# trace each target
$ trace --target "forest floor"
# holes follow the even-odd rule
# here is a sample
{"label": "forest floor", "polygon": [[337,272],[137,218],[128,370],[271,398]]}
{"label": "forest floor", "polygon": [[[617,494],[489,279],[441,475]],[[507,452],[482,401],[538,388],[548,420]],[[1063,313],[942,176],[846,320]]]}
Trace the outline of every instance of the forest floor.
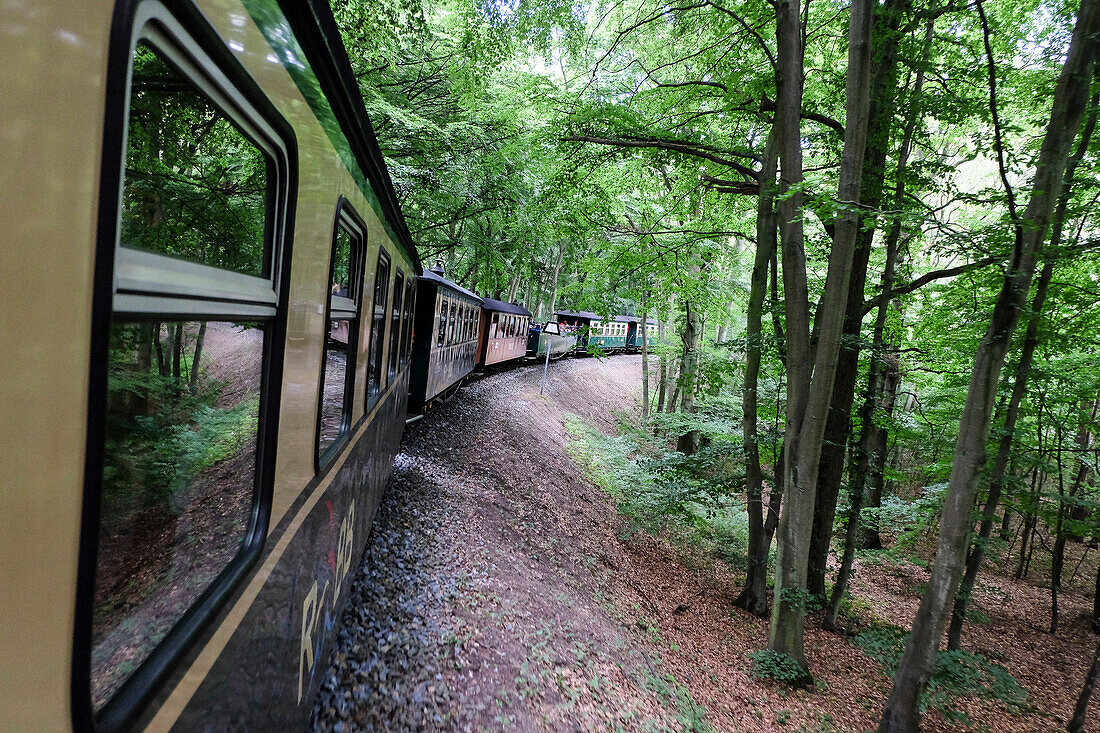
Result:
{"label": "forest floor", "polygon": [[[547,395],[539,395],[540,367],[525,367],[480,379],[409,428],[341,624],[340,638],[312,715],[316,730],[701,731],[873,731],[891,683],[882,666],[847,637],[821,631],[813,618],[806,629],[806,647],[818,685],[810,692],[755,678],[748,654],[767,645],[767,622],[732,607],[743,574],[702,547],[630,529],[612,501],[572,458],[569,422],[578,419],[607,434],[615,433],[618,419],[635,416],[641,376],[638,356],[555,362]],[[1057,636],[1048,635],[1049,591],[992,568],[980,579],[974,623],[967,625],[963,645],[1006,667],[1027,694],[1010,702],[963,696],[929,709],[921,724],[924,731],[1063,731],[1093,653],[1090,583],[1097,561],[1087,557],[1060,598],[1063,621]],[[909,625],[929,573],[920,559],[886,553],[861,557],[853,583],[855,624],[864,631]],[[1100,714],[1091,713],[1087,729],[1099,729]],[[1067,567],[1073,568],[1084,549],[1077,545]]]}

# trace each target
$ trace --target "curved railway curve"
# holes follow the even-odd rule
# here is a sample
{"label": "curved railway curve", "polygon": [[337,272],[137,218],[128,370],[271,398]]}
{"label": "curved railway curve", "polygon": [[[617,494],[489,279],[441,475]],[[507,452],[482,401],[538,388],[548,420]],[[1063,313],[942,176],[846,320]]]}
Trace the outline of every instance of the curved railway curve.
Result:
{"label": "curved railway curve", "polygon": [[657,729],[680,729],[666,689],[654,685],[654,657],[641,626],[624,623],[618,609],[649,603],[615,572],[632,564],[632,548],[618,537],[615,507],[586,477],[570,456],[567,419],[571,415],[610,433],[617,413],[634,411],[640,385],[640,357],[620,356],[607,359],[567,360],[551,367],[547,397],[539,398],[540,366],[527,366],[476,381],[409,429],[352,587],[349,605],[339,624],[337,648],[325,673],[313,713],[313,730],[547,730],[602,729],[633,720],[632,729],[647,722]]}

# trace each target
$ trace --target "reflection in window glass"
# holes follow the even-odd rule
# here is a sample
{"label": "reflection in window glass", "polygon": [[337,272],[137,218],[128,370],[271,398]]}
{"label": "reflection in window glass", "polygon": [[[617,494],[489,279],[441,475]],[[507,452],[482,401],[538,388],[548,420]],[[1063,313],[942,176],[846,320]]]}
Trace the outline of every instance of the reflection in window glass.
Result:
{"label": "reflection in window glass", "polygon": [[246,274],[268,276],[268,256],[264,240],[268,167],[266,156],[242,132],[157,52],[143,43],[135,51],[129,116],[120,239],[123,246],[153,251]]}
{"label": "reflection in window glass", "polygon": [[455,302],[452,302],[449,311],[449,322],[448,337],[447,341],[452,344],[456,342],[456,331],[455,327],[457,323],[457,306]]}
{"label": "reflection in window glass", "polygon": [[388,294],[390,266],[389,258],[383,250],[379,255],[375,277],[368,369],[367,404],[368,410],[376,404],[383,388],[384,371],[383,356],[385,337],[386,315],[385,311]]}
{"label": "reflection in window glass", "polygon": [[400,272],[396,272],[391,309],[390,340],[390,347],[388,361],[388,368],[389,380],[393,380],[397,372],[399,343],[400,343],[401,317],[401,300],[404,290],[404,278]]}
{"label": "reflection in window glass", "polygon": [[94,706],[100,707],[147,657],[237,553],[248,529],[255,490],[255,460],[264,329],[249,323],[120,321],[111,326],[104,452],[94,607],[91,687]]}
{"label": "reflection in window glass", "polygon": [[343,225],[337,225],[334,247],[332,281],[330,289],[331,295],[349,298],[355,297],[351,291],[351,257],[352,235]]}
{"label": "reflection in window glass", "polygon": [[361,261],[361,236],[350,231],[354,220],[347,209],[341,209],[342,213],[335,230],[329,287],[329,307],[322,368],[318,441],[318,456],[323,460],[327,451],[349,432],[351,421],[351,405],[354,388],[356,337],[359,322],[358,311],[359,278],[355,276],[356,264]]}
{"label": "reflection in window glass", "polygon": [[[349,321],[343,320],[329,319],[329,328],[326,340],[320,425],[318,448],[320,456],[344,433],[349,429],[347,417],[349,398],[347,387],[349,372],[347,368],[348,364],[347,335]],[[342,345],[338,338],[342,334],[344,339]]]}

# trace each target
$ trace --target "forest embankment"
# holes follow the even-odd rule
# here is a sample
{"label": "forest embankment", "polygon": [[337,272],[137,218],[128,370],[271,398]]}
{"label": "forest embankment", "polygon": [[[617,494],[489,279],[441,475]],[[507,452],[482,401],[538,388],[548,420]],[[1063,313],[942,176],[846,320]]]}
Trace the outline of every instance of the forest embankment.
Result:
{"label": "forest embankment", "polygon": [[[479,380],[410,428],[341,624],[340,640],[314,711],[318,730],[578,730],[860,731],[874,728],[890,686],[883,662],[895,654],[899,628],[909,625],[928,574],[921,552],[868,554],[859,558],[847,620],[852,636],[825,633],[812,621],[807,627],[807,646],[818,687],[799,692],[755,677],[749,654],[767,646],[767,623],[732,606],[744,575],[738,565],[738,533],[693,532],[673,523],[652,536],[619,511],[631,503],[600,469],[600,449],[617,440],[619,422],[635,420],[640,378],[638,357],[571,360],[552,365],[548,395],[539,396],[540,368],[527,367]],[[979,588],[965,646],[977,655],[962,656],[953,670],[969,679],[939,686],[922,724],[926,730],[1064,730],[1092,651],[1089,596],[1082,583],[1068,587],[1062,602],[1067,622],[1056,637],[1043,632],[1045,592],[991,567]],[[981,694],[956,696],[967,683]]]}

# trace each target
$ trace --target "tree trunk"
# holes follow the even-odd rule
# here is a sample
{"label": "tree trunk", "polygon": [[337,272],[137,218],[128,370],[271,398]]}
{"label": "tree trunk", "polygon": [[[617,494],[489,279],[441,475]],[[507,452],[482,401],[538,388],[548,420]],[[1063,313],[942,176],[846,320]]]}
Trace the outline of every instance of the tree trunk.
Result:
{"label": "tree trunk", "polygon": [[[657,401],[656,412],[660,413],[664,411],[666,399],[668,375],[666,359],[663,352],[659,355],[659,376],[657,392]],[[663,319],[658,325],[658,330],[659,344],[665,345],[665,328]]]}
{"label": "tree trunk", "polygon": [[642,417],[643,423],[648,422],[650,409],[649,400],[649,366],[647,333],[648,315],[648,293],[643,296],[641,319],[639,327],[641,338],[642,396]]}
{"label": "tree trunk", "polygon": [[[872,348],[865,399],[861,409],[861,437],[855,451],[850,486],[850,505],[843,554],[823,625],[828,630],[836,630],[840,606],[851,574],[856,546],[861,536],[860,517],[866,495],[866,477],[873,472],[869,464],[875,457],[878,434],[874,420],[875,404],[888,414],[893,409],[896,386],[900,380],[896,355],[889,363],[885,380],[882,373],[882,362],[889,357],[877,358],[883,347],[886,318],[891,304],[890,292],[894,279],[901,225],[901,218],[895,218],[886,242],[886,257],[872,338]],[[907,126],[899,158],[895,206],[899,206],[904,190],[902,181],[915,126],[913,120]],[[919,75],[915,89],[919,92],[922,80]],[[882,402],[876,403],[876,394],[882,392]],[[895,376],[891,382],[890,373]],[[878,484],[881,491],[881,479]]]}
{"label": "tree trunk", "polygon": [[207,326],[207,321],[202,321],[198,331],[192,359],[189,388],[192,395],[196,394],[198,389],[199,369],[204,343]]}
{"label": "tree trunk", "polygon": [[1038,467],[1035,467],[1032,472],[1031,492],[1029,497],[1030,503],[1028,510],[1025,514],[1022,528],[1021,543],[1019,560],[1014,576],[1017,580],[1023,579],[1026,575],[1030,561],[1031,545],[1037,522],[1038,491],[1039,493],[1038,478],[1039,474]]}
{"label": "tree trunk", "polygon": [[1094,632],[1100,632],[1100,566],[1098,564],[1094,589],[1094,597],[1093,614],[1092,627]]}
{"label": "tree trunk", "polygon": [[[826,568],[837,503],[843,478],[848,444],[852,428],[851,415],[858,373],[859,337],[864,314],[865,286],[874,231],[873,220],[862,223],[857,232],[839,355],[821,455],[810,552],[807,590],[813,596],[823,598],[825,594]],[[890,148],[897,90],[897,50],[899,43],[898,27],[902,14],[908,10],[911,0],[888,0],[876,13],[873,46],[873,75],[869,94],[867,143],[859,203],[867,210],[877,210],[881,205],[887,155]]]}
{"label": "tree trunk", "polygon": [[1081,692],[1076,703],[1073,715],[1067,727],[1068,733],[1083,733],[1089,701],[1096,686],[1097,678],[1100,673],[1100,646],[1098,644]]}
{"label": "tree trunk", "polygon": [[[1013,256],[994,306],[989,326],[978,347],[965,406],[961,416],[952,469],[947,488],[936,557],[931,576],[913,624],[880,725],[880,731],[911,733],[919,728],[918,702],[930,675],[950,606],[961,579],[978,477],[985,463],[986,447],[998,380],[1005,355],[1026,300],[1038,253],[1046,234],[1073,140],[1081,125],[1088,97],[1100,21],[1100,0],[1082,0],[1067,58],[1055,92],[1051,114],[1032,185],[1032,195],[1022,220],[1013,213],[1016,239]],[[987,38],[991,82],[996,80]],[[986,24],[983,7],[977,5],[984,29]],[[995,86],[991,85],[991,97],[995,102]],[[992,105],[995,126],[1000,124]],[[998,128],[997,151],[1001,151]]]}
{"label": "tree trunk", "polygon": [[515,301],[520,282],[520,269],[516,266],[516,270],[510,282],[506,297],[504,298],[505,302],[514,303]]}
{"label": "tree trunk", "polygon": [[[826,423],[836,371],[853,258],[860,219],[857,205],[846,205],[839,214],[820,309],[820,323],[815,323],[818,337],[811,365],[809,336],[807,287],[802,227],[790,206],[801,207],[801,198],[796,191],[782,202],[784,279],[787,321],[787,362],[788,386],[784,504],[778,531],[777,572],[769,648],[793,659],[810,679],[803,648],[807,569],[818,473]],[[853,0],[850,13],[848,70],[846,84],[846,121],[838,197],[841,202],[859,202],[868,129],[871,33],[874,4],[873,0]],[[783,184],[794,188],[802,182],[802,142],[800,132],[802,49],[796,3],[786,0],[780,4],[778,17],[779,99],[776,118],[780,125]]]}
{"label": "tree trunk", "polygon": [[[991,475],[989,492],[984,507],[978,538],[968,554],[966,568],[955,602],[948,634],[948,650],[955,650],[961,647],[961,633],[965,618],[967,604],[985,555],[985,549],[991,536],[997,507],[1006,481],[1006,474],[1020,405],[1024,396],[1034,354],[1039,342],[1039,323],[1047,292],[1053,273],[1055,258],[1051,255],[1044,263],[1033,298],[1020,356],[1014,376],[1013,388],[1006,411],[1002,434]],[[1081,135],[1077,149],[1069,160],[1063,178],[1058,204],[1052,222],[1050,249],[1056,249],[1061,242],[1066,211],[1077,167],[1087,151],[1096,125],[1100,93],[1094,93],[1090,105],[1090,111]]]}
{"label": "tree trunk", "polygon": [[182,322],[171,326],[172,339],[171,350],[171,365],[172,377],[174,381],[176,391],[180,389],[182,382],[181,367],[184,335]]}
{"label": "tree trunk", "polygon": [[801,3],[796,0],[782,0],[777,6],[778,87],[776,121],[779,131],[781,161],[780,190],[780,224],[786,322],[786,369],[788,380],[784,447],[788,452],[782,476],[785,498],[778,529],[777,574],[769,637],[769,649],[792,658],[808,674],[803,647],[804,598],[799,595],[804,590],[808,547],[802,537],[812,516],[812,495],[806,496],[806,487],[794,485],[791,467],[797,464],[799,431],[809,383],[809,339],[808,306],[802,214],[802,157],[800,123],[803,49],[799,19]]}
{"label": "tree trunk", "polygon": [[961,649],[961,635],[969,599],[985,556],[985,548],[991,536],[995,515],[1007,477],[1006,473],[1020,404],[1026,391],[1026,385],[1035,349],[1038,344],[1038,328],[1039,318],[1053,270],[1054,258],[1048,258],[1041,273],[1032,305],[1032,310],[1014,380],[1012,391],[1006,411],[1002,436],[992,470],[989,490],[984,507],[977,540],[971,548],[967,558],[964,575],[957,593],[948,632],[948,650]]}
{"label": "tree trunk", "polygon": [[774,125],[767,140],[758,181],[760,193],[757,209],[757,245],[746,312],[746,343],[742,424],[746,471],[745,480],[749,524],[747,577],[743,588],[733,604],[755,615],[765,617],[768,610],[766,581],[770,539],[765,533],[763,503],[763,482],[758,443],[758,390],[762,345],[762,321],[763,305],[767,290],[769,263],[777,245],[777,225],[774,188],[778,164],[778,139]]}
{"label": "tree trunk", "polygon": [[551,282],[549,308],[548,317],[551,317],[556,310],[556,305],[558,293],[560,273],[566,247],[565,242],[559,242],[558,247],[558,252],[554,268]]}
{"label": "tree trunk", "polygon": [[[680,412],[693,413],[700,357],[699,352],[701,338],[700,317],[699,311],[692,307],[691,301],[685,301],[685,318],[683,336],[684,350],[683,348],[678,388],[680,392]],[[677,439],[677,450],[687,455],[693,455],[699,449],[700,433],[696,430],[690,430]]]}

